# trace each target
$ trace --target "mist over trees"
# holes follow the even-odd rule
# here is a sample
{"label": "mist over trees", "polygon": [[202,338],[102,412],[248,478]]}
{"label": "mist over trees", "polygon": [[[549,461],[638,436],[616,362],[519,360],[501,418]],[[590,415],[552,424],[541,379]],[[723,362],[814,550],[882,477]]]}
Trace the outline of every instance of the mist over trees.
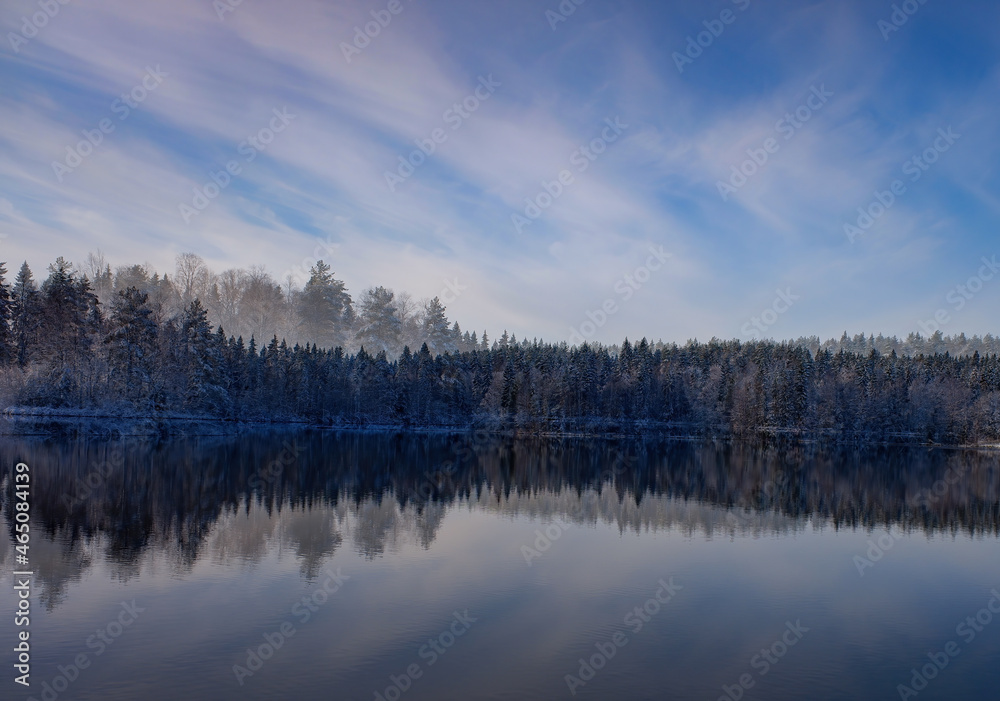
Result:
{"label": "mist over trees", "polygon": [[[83,266],[75,271],[77,279],[88,279],[91,290],[105,311],[111,308],[118,294],[133,288],[148,295],[147,303],[162,320],[181,318],[195,300],[199,300],[211,325],[224,329],[226,335],[246,340],[256,339],[258,345],[275,337],[289,344],[316,345],[321,348],[341,347],[347,352],[355,352],[363,345],[370,351],[384,350],[392,356],[398,355],[406,345],[416,349],[427,340],[431,349],[455,349],[460,345],[470,346],[479,342],[452,325],[440,331],[440,323],[448,324],[439,300],[416,302],[407,294],[380,286],[362,292],[356,302],[328,263],[318,260],[309,271],[309,278],[300,289],[288,280],[278,282],[261,265],[249,269],[233,268],[217,273],[209,269],[202,258],[192,253],[178,255],[174,273],[161,275],[146,265],[126,265],[113,268],[99,251],[89,255]],[[435,337],[425,337],[426,317],[433,314]]]}
{"label": "mist over trees", "polygon": [[174,274],[161,276],[144,265],[112,267],[97,253],[79,270],[60,256],[40,284],[26,263],[11,282],[5,264],[0,264],[0,407],[43,407],[151,417],[188,416],[245,421],[302,421],[325,425],[444,426],[592,432],[645,431],[718,436],[797,435],[859,440],[971,443],[1000,440],[1000,359],[996,337],[911,336],[904,340],[859,335],[821,343],[817,337],[789,342],[691,341],[684,345],[626,341],[619,346],[550,344],[503,334],[495,341],[462,331],[438,298],[422,303],[380,285],[362,292],[356,301],[327,264],[318,260],[303,288],[279,284],[262,268],[214,273],[193,253],[179,256]]}
{"label": "mist over trees", "polygon": [[807,348],[814,354],[822,349],[835,353],[841,350],[866,355],[875,350],[884,355],[895,354],[913,356],[920,355],[949,354],[953,356],[991,355],[1000,353],[1000,338],[988,333],[984,336],[967,336],[963,332],[953,336],[946,336],[940,331],[935,331],[929,336],[923,336],[918,333],[910,333],[906,338],[901,340],[893,336],[857,334],[851,337],[845,332],[840,338],[823,341],[817,336],[798,338],[791,344]]}

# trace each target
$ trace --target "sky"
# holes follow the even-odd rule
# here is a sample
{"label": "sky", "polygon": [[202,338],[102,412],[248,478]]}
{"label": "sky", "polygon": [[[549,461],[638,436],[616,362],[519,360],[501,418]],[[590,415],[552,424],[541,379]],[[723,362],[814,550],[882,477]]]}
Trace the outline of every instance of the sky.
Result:
{"label": "sky", "polygon": [[197,252],[214,270],[263,264],[276,279],[305,281],[309,266],[322,257],[357,299],[365,288],[380,284],[424,298],[440,295],[463,328],[555,341],[662,339],[837,337],[857,333],[998,333],[994,312],[1000,299],[999,36],[1000,5],[990,2],[715,0],[707,2],[600,0],[379,0],[351,2],[309,0],[5,0],[0,11],[0,256],[14,270],[26,259],[40,278],[57,255],[79,264],[99,248],[113,266],[143,262],[170,273],[180,252]]}

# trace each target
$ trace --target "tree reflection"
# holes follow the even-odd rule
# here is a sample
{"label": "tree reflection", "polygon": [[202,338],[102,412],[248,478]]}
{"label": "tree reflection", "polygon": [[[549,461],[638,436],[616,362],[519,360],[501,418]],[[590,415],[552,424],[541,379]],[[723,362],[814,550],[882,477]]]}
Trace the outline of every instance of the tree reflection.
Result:
{"label": "tree reflection", "polygon": [[[99,560],[109,564],[115,577],[128,580],[156,561],[182,577],[205,557],[217,563],[255,565],[273,553],[293,555],[303,578],[314,580],[334,553],[344,546],[369,559],[408,546],[431,548],[447,512],[456,505],[508,516],[614,524],[623,531],[676,529],[693,534],[779,533],[805,528],[807,523],[866,529],[894,526],[905,530],[1000,535],[1000,485],[996,453],[916,448],[830,449],[816,446],[576,439],[506,439],[482,435],[406,435],[381,433],[277,432],[230,437],[173,439],[161,442],[126,440],[8,441],[0,447],[4,466],[24,460],[32,467],[32,558],[47,607],[58,604],[67,586]],[[13,535],[10,499],[2,507],[9,535]],[[7,542],[0,557],[12,569],[13,550]]]}

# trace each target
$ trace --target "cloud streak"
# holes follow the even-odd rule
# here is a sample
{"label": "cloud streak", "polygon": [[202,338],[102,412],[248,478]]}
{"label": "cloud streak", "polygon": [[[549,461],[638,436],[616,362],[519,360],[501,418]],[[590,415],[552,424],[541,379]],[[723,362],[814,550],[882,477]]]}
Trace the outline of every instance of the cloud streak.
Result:
{"label": "cloud streak", "polygon": [[[802,298],[768,330],[779,337],[861,330],[902,334],[914,331],[927,289],[951,289],[990,248],[998,217],[996,158],[997,40],[982,30],[999,12],[988,2],[971,2],[958,13],[928,3],[885,42],[876,24],[891,9],[858,2],[753,3],[681,74],[671,54],[729,5],[693,10],[683,3],[589,2],[553,29],[539,5],[526,0],[485,8],[444,0],[386,3],[244,1],[220,18],[211,1],[67,3],[28,43],[2,51],[5,88],[0,95],[0,260],[27,260],[39,271],[58,254],[79,261],[100,246],[115,263],[146,261],[168,271],[177,252],[196,251],[218,269],[264,263],[276,277],[297,269],[322,241],[353,292],[379,283],[431,297],[456,276],[469,286],[448,311],[466,327],[563,341],[653,243],[672,253],[671,263],[597,333],[599,341],[641,336],[671,340],[733,336],[788,285]],[[842,228],[938,130],[951,125],[964,137],[852,247]],[[756,172],[724,202],[716,186],[821,84],[834,93]],[[568,167],[572,155],[616,116],[630,126],[529,225],[516,230],[510,219]],[[235,159],[242,170],[188,223],[178,211]],[[115,127],[61,181],[52,168],[106,119]],[[438,129],[447,137],[392,191],[385,176]],[[951,323],[970,332],[990,332],[992,295],[986,290]],[[269,124],[277,109],[296,115],[249,163],[239,147]],[[500,85],[453,129],[447,115],[489,76]],[[114,103],[148,79],[150,65],[168,74],[121,120]],[[2,33],[16,32],[36,3],[20,1],[0,11]],[[368,44],[345,60],[343,43],[357,48],[357,30],[372,22]]]}

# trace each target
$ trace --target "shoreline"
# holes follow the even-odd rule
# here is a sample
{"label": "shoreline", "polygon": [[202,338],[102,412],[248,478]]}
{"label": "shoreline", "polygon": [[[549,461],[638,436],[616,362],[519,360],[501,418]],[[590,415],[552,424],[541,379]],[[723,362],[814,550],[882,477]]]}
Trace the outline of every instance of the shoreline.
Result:
{"label": "shoreline", "polygon": [[0,412],[0,435],[18,437],[126,438],[155,436],[160,438],[214,436],[233,436],[260,430],[301,430],[453,435],[465,435],[485,432],[498,438],[603,439],[653,439],[687,441],[721,441],[737,443],[773,442],[780,444],[808,445],[812,444],[845,447],[897,447],[989,451],[1000,450],[1000,442],[968,443],[964,444],[874,439],[833,435],[821,435],[797,429],[770,428],[753,435],[723,434],[705,426],[700,434],[692,424],[658,424],[601,419],[548,422],[564,424],[586,424],[586,428],[547,428],[539,424],[515,425],[490,417],[483,417],[465,425],[346,422],[329,423],[295,419],[253,420],[179,414],[133,415],[87,410],[72,410],[48,408],[10,407]]}

